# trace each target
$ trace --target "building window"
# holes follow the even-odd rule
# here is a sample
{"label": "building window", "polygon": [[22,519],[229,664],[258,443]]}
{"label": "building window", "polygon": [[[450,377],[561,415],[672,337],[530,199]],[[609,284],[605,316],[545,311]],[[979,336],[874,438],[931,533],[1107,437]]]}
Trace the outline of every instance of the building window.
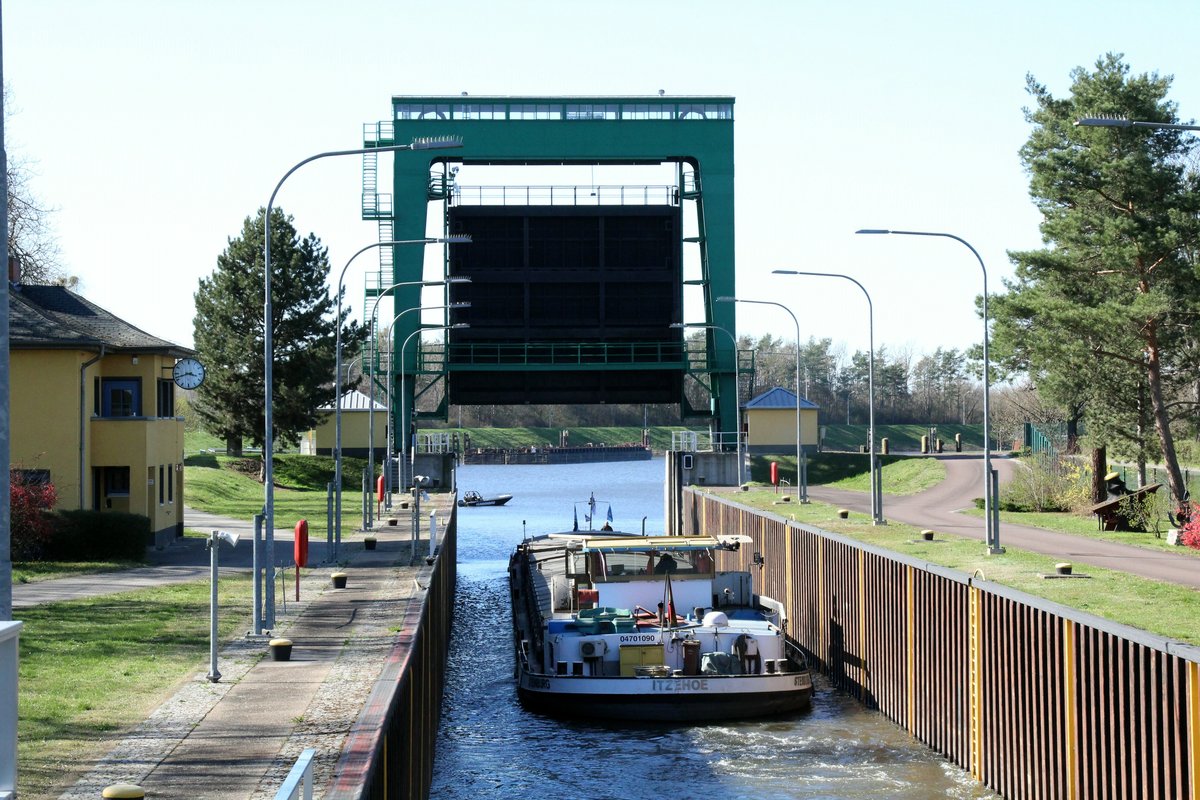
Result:
{"label": "building window", "polygon": [[564,119],[569,120],[614,120],[618,118],[618,104],[591,104],[589,105],[567,105]]}
{"label": "building window", "polygon": [[454,106],[453,117],[457,119],[470,120],[504,120],[507,115],[507,106],[500,104],[466,104]]}
{"label": "building window", "polygon": [[104,478],[105,493],[107,497],[120,496],[130,496],[130,467],[105,467],[103,472]]}
{"label": "building window", "polygon": [[139,379],[111,379],[105,378],[100,380],[100,417],[132,417],[141,416],[141,384]]}
{"label": "building window", "polygon": [[168,504],[173,504],[174,500],[175,469],[175,465],[171,464],[167,466],[167,500]]}
{"label": "building window", "polygon": [[22,469],[14,468],[10,470],[10,479],[12,483],[27,486],[37,486],[46,485],[51,483],[51,474],[49,469]]}
{"label": "building window", "polygon": [[447,119],[450,115],[450,104],[407,104],[395,106],[396,120],[418,120],[423,119],[440,120]]}
{"label": "building window", "polygon": [[513,104],[509,110],[509,118],[516,120],[546,120],[562,118],[562,106],[547,104]]}
{"label": "building window", "polygon": [[173,380],[158,379],[157,384],[157,416],[160,418],[170,418],[175,416],[174,389],[175,384]]}
{"label": "building window", "polygon": [[159,504],[162,505],[165,503],[165,472],[164,465],[159,465],[158,470],[158,484]]}

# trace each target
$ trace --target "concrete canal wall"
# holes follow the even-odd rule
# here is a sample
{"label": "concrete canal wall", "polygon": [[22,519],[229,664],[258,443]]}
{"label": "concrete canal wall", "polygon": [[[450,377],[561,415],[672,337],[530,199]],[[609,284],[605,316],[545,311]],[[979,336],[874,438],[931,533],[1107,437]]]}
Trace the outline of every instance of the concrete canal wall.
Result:
{"label": "concrete canal wall", "polygon": [[336,769],[337,780],[324,796],[328,800],[358,800],[368,798],[387,798],[391,800],[418,800],[428,797],[432,781],[435,742],[439,724],[456,583],[457,541],[457,508],[452,504],[435,558],[424,566],[415,577],[419,590],[407,605],[397,608],[396,625],[399,630],[391,644],[386,663],[362,711],[351,730]]}
{"label": "concrete canal wall", "polygon": [[[992,789],[1009,798],[1200,798],[1200,648],[1155,636],[983,580],[866,545],[690,489],[682,489],[680,510],[683,534],[741,533],[754,542],[722,557],[721,568],[753,570],[756,590],[784,603],[789,615],[788,631],[836,686],[870,705]],[[755,552],[762,554],[763,567],[752,565]]]}

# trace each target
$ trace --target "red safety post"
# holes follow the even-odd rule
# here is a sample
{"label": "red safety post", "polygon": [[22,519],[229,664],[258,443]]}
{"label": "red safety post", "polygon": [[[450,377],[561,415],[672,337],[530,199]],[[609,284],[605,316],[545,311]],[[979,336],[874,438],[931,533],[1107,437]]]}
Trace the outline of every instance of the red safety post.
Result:
{"label": "red safety post", "polygon": [[778,462],[771,461],[770,464],[770,483],[777,488],[779,484],[779,475]]}
{"label": "red safety post", "polygon": [[301,519],[296,524],[294,530],[294,561],[296,566],[295,589],[296,601],[299,602],[300,586],[300,577],[299,570],[307,565],[309,538],[307,520]]}
{"label": "red safety post", "polygon": [[385,498],[385,484],[384,475],[380,475],[377,479],[376,489],[377,493],[378,513],[381,513],[382,505]]}

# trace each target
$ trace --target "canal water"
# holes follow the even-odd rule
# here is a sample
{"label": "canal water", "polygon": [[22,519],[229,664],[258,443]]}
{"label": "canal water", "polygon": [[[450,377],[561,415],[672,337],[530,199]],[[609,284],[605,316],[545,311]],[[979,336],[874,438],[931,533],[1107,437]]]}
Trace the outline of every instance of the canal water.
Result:
{"label": "canal water", "polygon": [[647,461],[573,465],[469,466],[459,468],[459,489],[514,496],[505,507],[460,508],[458,518],[458,585],[442,722],[437,739],[433,798],[586,798],[590,800],[671,800],[708,797],[723,800],[781,800],[795,798],[994,798],[966,774],[920,744],[876,712],[867,711],[817,678],[812,710],[788,717],[735,723],[672,725],[566,721],[528,712],[519,704],[514,684],[510,610],[506,575],[507,559],[526,531],[531,535],[571,528],[577,512],[581,529],[586,527],[587,500],[594,493],[599,508],[594,527],[601,527],[610,506],[616,529],[641,533],[663,532],[663,459]]}

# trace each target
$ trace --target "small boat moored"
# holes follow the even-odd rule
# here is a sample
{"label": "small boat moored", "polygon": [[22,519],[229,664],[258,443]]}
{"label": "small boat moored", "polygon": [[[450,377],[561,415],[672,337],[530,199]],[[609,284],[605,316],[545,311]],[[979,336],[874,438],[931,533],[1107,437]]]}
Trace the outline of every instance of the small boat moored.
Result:
{"label": "small boat moored", "polygon": [[526,539],[514,552],[509,567],[519,697],[528,708],[559,715],[601,719],[684,721],[750,718],[794,712],[810,706],[813,682],[803,653],[784,636],[785,610],[779,602],[754,593],[749,571],[717,572],[714,567],[718,549],[737,549],[748,537],[655,537],[576,530]]}
{"label": "small boat moored", "polygon": [[490,506],[502,506],[512,499],[512,495],[508,494],[502,494],[491,497],[483,497],[479,492],[472,490],[467,490],[457,504],[461,507]]}

